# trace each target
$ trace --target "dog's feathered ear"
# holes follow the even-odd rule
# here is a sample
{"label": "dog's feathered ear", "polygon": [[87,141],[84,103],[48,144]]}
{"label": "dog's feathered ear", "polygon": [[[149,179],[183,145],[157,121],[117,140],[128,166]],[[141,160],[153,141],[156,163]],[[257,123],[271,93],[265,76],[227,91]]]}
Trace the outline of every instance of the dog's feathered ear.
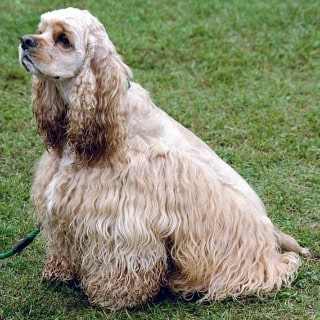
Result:
{"label": "dog's feathered ear", "polygon": [[75,82],[74,89],[70,98],[70,104],[68,112],[68,127],[67,134],[68,142],[80,162],[88,164],[96,163],[104,156],[111,157],[117,152],[126,136],[126,114],[125,95],[126,95],[128,79],[131,75],[131,71],[123,62],[108,37],[104,28],[96,18],[93,18],[92,27],[88,34],[86,58],[84,62],[83,67]]}
{"label": "dog's feathered ear", "polygon": [[61,151],[65,142],[66,124],[66,108],[61,96],[53,80],[45,79],[39,79],[35,76],[33,76],[32,87],[32,110],[35,115],[38,130],[40,134],[44,136],[44,141],[47,149],[53,149],[57,151]]}

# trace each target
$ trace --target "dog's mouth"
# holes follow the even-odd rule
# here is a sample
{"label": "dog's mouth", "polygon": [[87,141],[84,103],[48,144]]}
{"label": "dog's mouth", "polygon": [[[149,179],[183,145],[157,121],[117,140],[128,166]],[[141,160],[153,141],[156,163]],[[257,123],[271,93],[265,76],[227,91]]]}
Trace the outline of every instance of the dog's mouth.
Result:
{"label": "dog's mouth", "polygon": [[31,65],[34,69],[35,67],[33,61],[25,54],[24,54],[21,60],[21,63],[26,70],[26,71],[31,72],[31,67],[30,69]]}
{"label": "dog's mouth", "polygon": [[[22,50],[21,53],[20,63],[27,72],[30,72],[38,76],[45,77],[45,76],[42,71],[38,68],[28,54]],[[50,78],[57,80],[61,79],[60,78],[60,76],[51,76]]]}

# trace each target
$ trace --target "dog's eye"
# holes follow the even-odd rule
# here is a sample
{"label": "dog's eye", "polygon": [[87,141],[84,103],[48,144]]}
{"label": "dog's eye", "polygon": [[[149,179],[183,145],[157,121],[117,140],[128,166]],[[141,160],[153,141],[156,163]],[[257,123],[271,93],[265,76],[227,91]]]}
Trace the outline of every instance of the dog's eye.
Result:
{"label": "dog's eye", "polygon": [[71,47],[71,44],[67,37],[64,33],[63,33],[59,35],[57,39],[57,42],[61,43],[65,48],[67,48]]}

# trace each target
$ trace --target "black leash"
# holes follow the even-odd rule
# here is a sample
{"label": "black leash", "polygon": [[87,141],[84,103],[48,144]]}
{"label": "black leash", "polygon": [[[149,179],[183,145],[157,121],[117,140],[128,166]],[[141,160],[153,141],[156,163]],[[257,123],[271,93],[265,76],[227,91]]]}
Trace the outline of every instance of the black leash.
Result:
{"label": "black leash", "polygon": [[33,231],[21,240],[11,249],[10,250],[3,253],[0,253],[0,259],[4,259],[19,253],[32,243],[35,238],[40,232],[41,231],[40,226],[38,228]]}

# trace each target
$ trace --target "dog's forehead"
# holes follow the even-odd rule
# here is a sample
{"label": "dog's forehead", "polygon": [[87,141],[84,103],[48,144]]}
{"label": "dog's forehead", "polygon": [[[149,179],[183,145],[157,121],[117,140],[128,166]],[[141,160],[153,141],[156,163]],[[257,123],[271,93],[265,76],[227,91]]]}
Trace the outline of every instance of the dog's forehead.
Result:
{"label": "dog's forehead", "polygon": [[90,24],[89,20],[90,14],[88,11],[75,8],[68,8],[64,9],[56,10],[48,12],[41,15],[40,23],[39,26],[44,26],[51,25],[56,23],[63,24],[70,27],[71,29],[75,28],[84,27],[88,27]]}

